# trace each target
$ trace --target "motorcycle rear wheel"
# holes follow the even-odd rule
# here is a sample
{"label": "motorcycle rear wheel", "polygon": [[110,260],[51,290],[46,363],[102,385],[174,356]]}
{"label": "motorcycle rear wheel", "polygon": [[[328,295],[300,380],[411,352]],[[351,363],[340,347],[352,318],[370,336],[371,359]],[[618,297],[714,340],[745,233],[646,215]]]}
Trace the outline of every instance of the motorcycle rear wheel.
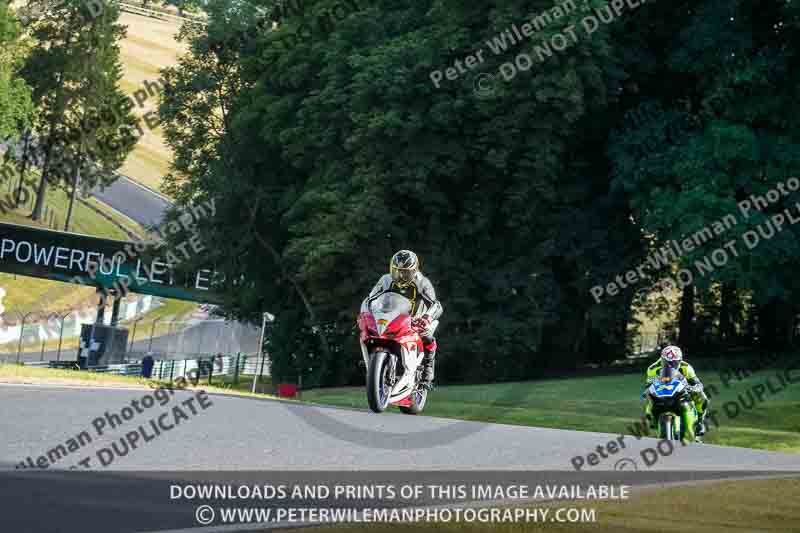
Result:
{"label": "motorcycle rear wheel", "polygon": [[389,386],[390,357],[388,352],[384,351],[376,351],[372,356],[370,360],[367,375],[367,397],[369,406],[372,411],[376,413],[381,413],[388,407],[391,390]]}

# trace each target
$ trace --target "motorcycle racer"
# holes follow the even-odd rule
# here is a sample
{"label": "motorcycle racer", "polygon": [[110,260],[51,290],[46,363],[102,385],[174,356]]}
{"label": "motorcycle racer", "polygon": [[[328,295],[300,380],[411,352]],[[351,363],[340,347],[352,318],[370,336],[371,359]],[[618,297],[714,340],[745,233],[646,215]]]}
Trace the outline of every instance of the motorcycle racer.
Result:
{"label": "motorcycle racer", "polygon": [[[694,432],[698,437],[704,435],[706,430],[705,420],[708,414],[709,400],[703,389],[703,385],[697,376],[692,366],[687,362],[683,360],[682,350],[678,346],[670,345],[662,350],[659,359],[648,367],[646,374],[646,387],[657,380],[663,368],[668,367],[678,370],[693,388],[691,396],[698,414],[698,421]],[[652,414],[653,403],[648,396],[645,412],[651,428],[655,428],[657,423],[657,417]]]}
{"label": "motorcycle racer", "polygon": [[434,370],[437,345],[434,332],[438,324],[437,320],[443,312],[443,307],[436,297],[436,293],[430,280],[419,271],[419,259],[414,252],[407,250],[400,250],[393,255],[390,261],[390,273],[382,276],[362,303],[361,312],[369,312],[369,304],[378,297],[387,292],[394,292],[402,295],[412,302],[412,315],[414,327],[418,329],[424,343],[423,373],[421,386],[431,390],[434,377]]}

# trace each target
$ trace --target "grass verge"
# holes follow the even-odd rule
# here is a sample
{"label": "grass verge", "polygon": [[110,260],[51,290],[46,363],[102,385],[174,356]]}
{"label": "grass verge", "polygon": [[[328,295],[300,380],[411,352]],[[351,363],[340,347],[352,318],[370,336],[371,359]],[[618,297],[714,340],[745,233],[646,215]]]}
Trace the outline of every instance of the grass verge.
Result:
{"label": "grass verge", "polygon": [[[412,524],[412,531],[425,533],[466,532],[523,533],[549,532],[626,533],[671,533],[677,530],[683,533],[794,532],[800,531],[800,507],[796,503],[800,497],[800,479],[785,479],[732,481],[710,483],[661,489],[646,489],[635,491],[629,500],[580,503],[574,506],[566,502],[553,506],[546,521],[542,523],[495,524],[479,523],[430,523]],[[337,526],[316,528],[320,533],[354,533],[358,532],[389,533],[409,531],[409,524],[381,524]],[[564,508],[595,509],[595,522],[565,523],[548,522],[554,517],[557,507]]]}
{"label": "grass verge", "polygon": [[[643,415],[643,402],[639,399],[644,377],[637,373],[621,375],[482,385],[438,387],[430,394],[425,409],[425,415],[478,421],[631,435],[630,427]],[[800,453],[800,384],[790,384],[776,394],[768,394],[752,409],[742,409],[740,395],[749,403],[748,391],[771,378],[777,389],[776,371],[765,370],[730,383],[728,387],[718,386],[718,393],[711,398],[712,411],[716,412],[720,427],[712,426],[705,439],[706,443]],[[302,400],[325,404],[367,409],[366,394],[364,388],[333,388],[304,391]],[[727,416],[722,406],[729,402],[739,402],[739,413],[736,417]],[[711,373],[703,375],[702,364],[694,366],[706,383],[720,383],[719,377]],[[800,372],[796,369],[792,375],[797,376]]]}

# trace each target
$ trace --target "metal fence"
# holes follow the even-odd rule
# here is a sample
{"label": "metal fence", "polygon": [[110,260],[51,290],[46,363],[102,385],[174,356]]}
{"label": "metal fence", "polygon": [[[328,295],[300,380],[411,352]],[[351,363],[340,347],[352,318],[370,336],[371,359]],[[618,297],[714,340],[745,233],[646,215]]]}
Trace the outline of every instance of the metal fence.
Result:
{"label": "metal fence", "polygon": [[222,353],[257,353],[260,331],[258,327],[220,319],[186,320],[169,317],[153,320],[140,324],[134,323],[128,324],[129,336],[128,354],[152,352],[162,354],[163,358],[174,359],[194,358]]}
{"label": "metal fence", "polygon": [[[167,316],[153,319],[145,316],[120,323],[120,327],[128,329],[128,341],[124,353],[110,353],[103,357],[107,360],[123,360],[140,359],[150,352],[157,359],[190,359],[205,358],[220,354],[256,354],[259,350],[260,329],[256,326],[218,319],[190,319]],[[17,340],[4,344],[0,352],[0,362],[13,363],[76,360],[78,352],[78,338],[73,335],[68,337],[65,333],[64,320],[55,320],[46,328],[39,324],[27,324],[21,327],[25,334]],[[27,334],[35,330],[47,331],[49,336],[34,337]],[[91,322],[88,316],[82,322]]]}
{"label": "metal fence", "polygon": [[257,375],[261,377],[269,375],[269,362],[266,357],[253,356],[242,354],[238,354],[234,356],[218,356],[207,358],[175,360],[157,360],[154,365],[151,378],[163,381],[174,381],[179,378],[189,379],[195,377],[201,379],[208,378],[210,382],[214,375],[232,377],[235,382],[238,377],[246,375]]}
{"label": "metal fence", "polygon": [[[173,382],[182,378],[187,381],[202,381],[212,385],[214,378],[231,378],[230,382],[237,384],[241,378],[251,379],[255,374],[260,379],[270,376],[270,368],[268,356],[261,357],[239,353],[235,355],[221,355],[204,358],[182,359],[158,359],[154,360],[150,378],[158,381]],[[143,364],[141,360],[130,360],[124,363],[88,367],[85,371],[119,375],[136,376],[142,376]],[[80,370],[76,361],[48,361],[46,362],[27,362],[25,366]]]}
{"label": "metal fence", "polygon": [[132,13],[157,18],[175,23],[190,22],[203,25],[207,25],[207,19],[196,15],[184,13],[182,16],[169,11],[163,7],[157,6],[149,6],[147,2],[139,5],[129,2],[118,1],[121,10]]}

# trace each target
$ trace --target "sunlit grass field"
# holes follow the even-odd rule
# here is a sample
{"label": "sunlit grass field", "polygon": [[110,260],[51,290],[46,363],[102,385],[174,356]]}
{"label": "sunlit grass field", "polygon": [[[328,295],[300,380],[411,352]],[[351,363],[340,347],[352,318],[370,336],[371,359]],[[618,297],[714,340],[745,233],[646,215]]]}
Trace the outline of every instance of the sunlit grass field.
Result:
{"label": "sunlit grass field", "polygon": [[[631,434],[629,427],[643,416],[643,402],[640,397],[644,379],[643,372],[617,375],[496,384],[436,387],[429,395],[424,414],[430,416],[531,426],[623,434]],[[707,369],[704,373],[702,359],[692,363],[706,386],[715,385],[717,392],[711,399],[711,408],[719,423],[719,428],[709,423],[710,429],[704,441],[708,443],[789,452],[800,452],[800,364],[789,376],[798,383],[790,384],[775,394],[768,393],[751,409],[739,408],[739,414],[731,418],[722,407],[726,402],[738,402],[738,396],[742,395],[746,404],[751,405],[747,392],[770,379],[774,390],[779,389],[778,370],[763,370],[741,380],[733,380],[725,387],[718,372]],[[368,409],[365,388],[333,388],[303,391],[304,401],[356,408]]]}

